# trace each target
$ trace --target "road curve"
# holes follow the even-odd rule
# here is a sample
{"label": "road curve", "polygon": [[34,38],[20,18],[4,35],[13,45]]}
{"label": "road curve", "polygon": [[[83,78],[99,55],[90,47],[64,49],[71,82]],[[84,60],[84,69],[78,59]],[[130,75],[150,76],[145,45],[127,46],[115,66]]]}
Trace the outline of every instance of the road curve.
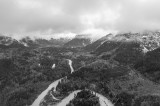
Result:
{"label": "road curve", "polygon": [[[76,94],[82,90],[77,90],[71,93],[60,102],[60,103],[53,105],[51,106],[65,106],[72,100],[73,100]],[[107,99],[107,98],[100,94],[90,90],[95,96],[99,97],[99,100],[100,106],[114,106],[111,101]]]}
{"label": "road curve", "polygon": [[[49,85],[49,87],[40,94],[36,100],[35,100],[31,106],[39,106],[41,102],[42,102],[44,98],[53,87],[55,92],[56,90],[56,88],[58,84],[63,78],[62,78],[58,80],[57,80]],[[56,99],[58,100],[57,97]],[[55,98],[55,97],[54,96],[54,98]]]}
{"label": "road curve", "polygon": [[66,106],[73,98],[74,100],[74,98],[77,93],[81,91],[82,90],[77,90],[71,93],[70,94],[70,95],[65,98],[59,103],[55,105],[51,105],[54,106]]}

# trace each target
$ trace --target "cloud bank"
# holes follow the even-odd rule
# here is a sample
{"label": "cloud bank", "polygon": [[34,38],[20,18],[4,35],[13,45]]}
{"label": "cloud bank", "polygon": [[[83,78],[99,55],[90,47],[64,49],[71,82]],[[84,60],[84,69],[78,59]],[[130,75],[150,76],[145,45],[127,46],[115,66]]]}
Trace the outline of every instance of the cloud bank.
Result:
{"label": "cloud bank", "polygon": [[158,0],[0,0],[0,32],[15,33],[19,36],[29,35],[43,37],[49,36],[56,37],[58,33],[61,36],[65,35],[72,36],[76,34],[86,33],[103,34],[114,31],[123,32],[127,32],[129,31],[134,32],[148,30],[160,30],[160,5],[159,7],[160,1]]}

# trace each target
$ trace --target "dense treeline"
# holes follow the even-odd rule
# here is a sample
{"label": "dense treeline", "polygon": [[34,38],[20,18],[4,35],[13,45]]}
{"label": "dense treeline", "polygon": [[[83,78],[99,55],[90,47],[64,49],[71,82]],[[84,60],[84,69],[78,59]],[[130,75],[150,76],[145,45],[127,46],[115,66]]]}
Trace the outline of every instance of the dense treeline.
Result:
{"label": "dense treeline", "polygon": [[69,102],[70,103],[65,106],[100,106],[99,102],[99,98],[92,94],[92,92],[87,90],[82,90],[81,92],[77,93],[77,94],[74,99]]}
{"label": "dense treeline", "polygon": [[160,55],[159,51],[160,53],[160,48],[159,48],[157,49],[156,49],[147,53],[141,60],[137,61],[137,62],[134,67],[138,70],[144,75],[151,80],[158,83],[160,82],[160,76],[159,78],[160,74]]}
{"label": "dense treeline", "polygon": [[[46,52],[42,50],[43,51],[36,50],[26,49],[23,49],[19,50],[13,50],[16,52],[10,52],[13,54],[9,54],[9,51],[8,53],[8,57],[1,58],[0,61],[0,102],[1,106],[22,106],[29,105],[35,100],[36,96],[40,94],[51,82],[67,75],[70,73],[70,68],[68,64],[68,61],[58,56],[49,55],[45,55]],[[56,63],[56,67],[53,70],[52,65]],[[9,50],[12,51],[12,50],[13,49]]]}

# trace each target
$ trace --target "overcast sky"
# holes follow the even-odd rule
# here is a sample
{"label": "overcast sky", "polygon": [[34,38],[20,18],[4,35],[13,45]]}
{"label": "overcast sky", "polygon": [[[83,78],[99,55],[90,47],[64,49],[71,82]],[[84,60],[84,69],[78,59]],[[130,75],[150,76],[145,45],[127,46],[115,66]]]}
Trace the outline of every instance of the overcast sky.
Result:
{"label": "overcast sky", "polygon": [[40,36],[45,36],[49,35],[56,36],[55,34],[60,34],[60,36],[64,34],[68,34],[70,36],[75,34],[88,33],[104,33],[116,31],[121,32],[135,31],[154,30],[160,29],[160,0],[0,0],[0,31],[10,33],[19,33],[20,36],[25,36],[22,34],[30,34]]}

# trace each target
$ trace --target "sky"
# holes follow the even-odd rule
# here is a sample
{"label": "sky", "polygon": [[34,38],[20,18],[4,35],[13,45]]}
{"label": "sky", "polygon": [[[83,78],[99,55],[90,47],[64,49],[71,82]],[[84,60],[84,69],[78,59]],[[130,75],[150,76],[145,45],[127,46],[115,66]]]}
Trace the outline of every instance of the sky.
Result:
{"label": "sky", "polygon": [[7,33],[18,38],[26,36],[33,36],[46,38],[55,37],[55,38],[60,37],[73,37],[77,34],[94,34],[96,38],[101,36],[99,35],[104,35],[111,32],[139,32],[147,30],[160,30],[160,0],[0,0],[0,33]]}

